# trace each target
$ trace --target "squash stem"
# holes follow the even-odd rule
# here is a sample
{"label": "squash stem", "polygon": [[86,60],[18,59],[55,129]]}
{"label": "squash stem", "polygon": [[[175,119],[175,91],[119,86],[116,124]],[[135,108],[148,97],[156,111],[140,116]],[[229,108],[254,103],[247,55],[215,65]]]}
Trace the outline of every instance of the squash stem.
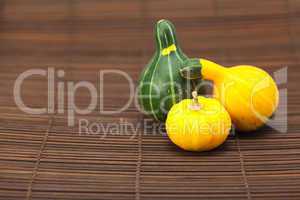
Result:
{"label": "squash stem", "polygon": [[184,78],[189,80],[193,80],[197,79],[202,78],[202,66],[199,59],[195,58],[193,59],[189,59],[185,60],[180,71],[180,75]]}
{"label": "squash stem", "polygon": [[201,106],[198,100],[198,95],[196,90],[195,89],[192,93],[193,100],[193,104],[190,105],[190,109],[193,110],[200,110],[201,108]]}
{"label": "squash stem", "polygon": [[196,90],[195,89],[192,93],[193,101],[195,105],[199,105],[198,99],[198,95]]}

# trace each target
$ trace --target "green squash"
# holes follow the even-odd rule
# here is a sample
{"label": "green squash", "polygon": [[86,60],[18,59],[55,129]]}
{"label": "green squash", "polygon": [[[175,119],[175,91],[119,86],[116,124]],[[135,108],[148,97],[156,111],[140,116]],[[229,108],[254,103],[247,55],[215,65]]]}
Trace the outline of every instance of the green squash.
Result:
{"label": "green squash", "polygon": [[138,85],[138,97],[139,103],[143,111],[148,114],[153,116],[156,120],[165,121],[168,112],[173,105],[181,100],[190,96],[192,89],[190,82],[182,77],[180,74],[180,70],[183,66],[183,62],[189,58],[182,52],[182,51],[177,41],[174,24],[167,20],[161,20],[156,23],[154,31],[156,48],[156,52],[141,74]]}

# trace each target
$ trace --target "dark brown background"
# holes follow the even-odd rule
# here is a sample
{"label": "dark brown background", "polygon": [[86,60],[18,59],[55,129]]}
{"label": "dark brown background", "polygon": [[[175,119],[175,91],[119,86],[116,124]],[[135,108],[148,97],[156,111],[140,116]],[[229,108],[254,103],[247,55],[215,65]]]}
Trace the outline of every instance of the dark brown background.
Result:
{"label": "dark brown background", "polygon": [[[201,199],[300,199],[300,110],[299,106],[300,16],[300,0],[277,0],[251,1],[229,0],[127,0],[0,0],[0,177],[0,199],[16,199]],[[267,127],[256,133],[232,137],[219,149],[205,153],[197,153],[183,152],[170,143],[165,135],[157,134],[143,134],[144,130],[140,128],[136,136],[120,134],[102,138],[98,135],[79,135],[76,127],[67,127],[66,114],[51,114],[38,116],[25,114],[16,107],[13,97],[13,88],[16,77],[27,69],[52,67],[66,71],[64,81],[90,81],[99,87],[97,72],[102,69],[120,69],[126,71],[136,81],[140,72],[154,51],[152,31],[154,23],[161,18],[167,18],[175,23],[182,48],[189,57],[205,57],[223,65],[250,64],[259,66],[271,73],[288,65],[288,84],[282,84],[280,88],[288,88],[288,133],[280,133]],[[34,107],[42,107],[47,105],[47,79],[34,75],[23,84],[22,96],[27,105]],[[105,109],[110,110],[119,108],[129,97],[128,89],[125,80],[115,77],[110,77],[105,80]],[[144,118],[133,105],[127,111],[119,115],[102,115],[95,111],[87,116],[76,116],[102,123],[119,122],[120,117],[137,125]],[[81,90],[76,93],[76,104],[83,107],[88,104],[90,99],[87,91]]]}

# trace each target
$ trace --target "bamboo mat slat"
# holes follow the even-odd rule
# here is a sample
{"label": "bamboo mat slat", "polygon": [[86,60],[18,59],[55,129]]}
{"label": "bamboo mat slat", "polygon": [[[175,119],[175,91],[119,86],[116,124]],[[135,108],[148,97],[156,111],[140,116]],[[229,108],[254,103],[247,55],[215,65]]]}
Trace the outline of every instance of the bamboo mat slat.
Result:
{"label": "bamboo mat slat", "polygon": [[[300,0],[249,1],[229,0],[185,0],[164,0],[97,1],[93,0],[1,0],[0,6],[0,198],[5,200],[14,199],[157,199],[278,199],[300,199],[300,109],[299,105],[300,95],[298,88],[300,71]],[[282,133],[267,127],[249,135],[241,134],[231,137],[219,148],[211,152],[197,153],[181,151],[169,141],[165,133],[157,124],[150,122],[150,128],[140,124],[146,119],[132,103],[124,113],[105,115],[99,113],[100,105],[93,112],[87,115],[75,114],[75,127],[67,126],[68,107],[64,107],[62,114],[55,113],[40,115],[30,115],[23,112],[16,106],[13,96],[14,81],[24,71],[34,68],[45,69],[49,67],[65,71],[64,81],[90,81],[100,91],[98,70],[115,69],[126,71],[135,83],[141,71],[154,52],[153,37],[153,23],[162,18],[168,18],[175,23],[182,48],[190,57],[204,57],[225,65],[249,64],[259,66],[272,74],[283,67],[288,67],[287,83],[282,83],[279,87],[288,91],[288,133]],[[116,76],[106,76],[103,99],[105,110],[116,110],[130,98],[126,81]],[[38,76],[32,76],[26,80],[21,94],[26,105],[38,108],[47,106],[47,80]],[[127,131],[102,129],[98,134],[87,134],[80,132],[79,121],[83,117],[91,123],[111,124],[129,123],[139,128]],[[79,89],[75,97],[76,105],[83,108],[90,102],[89,92]],[[65,93],[65,106],[67,102],[67,93]],[[55,109],[60,105],[55,102]]]}

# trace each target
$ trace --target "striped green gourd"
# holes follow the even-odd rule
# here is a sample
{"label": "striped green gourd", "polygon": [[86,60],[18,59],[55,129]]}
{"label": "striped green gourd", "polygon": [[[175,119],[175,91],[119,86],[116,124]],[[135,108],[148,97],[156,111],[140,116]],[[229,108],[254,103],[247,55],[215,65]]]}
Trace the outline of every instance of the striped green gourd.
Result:
{"label": "striped green gourd", "polygon": [[183,62],[189,58],[182,52],[182,51],[177,41],[174,24],[167,20],[161,20],[156,23],[154,31],[156,47],[156,51],[150,61],[146,66],[140,76],[138,88],[138,97],[140,106],[144,112],[153,116],[156,120],[165,121],[167,113],[173,105],[191,94],[191,87],[188,81],[181,77],[180,70],[183,66]]}

